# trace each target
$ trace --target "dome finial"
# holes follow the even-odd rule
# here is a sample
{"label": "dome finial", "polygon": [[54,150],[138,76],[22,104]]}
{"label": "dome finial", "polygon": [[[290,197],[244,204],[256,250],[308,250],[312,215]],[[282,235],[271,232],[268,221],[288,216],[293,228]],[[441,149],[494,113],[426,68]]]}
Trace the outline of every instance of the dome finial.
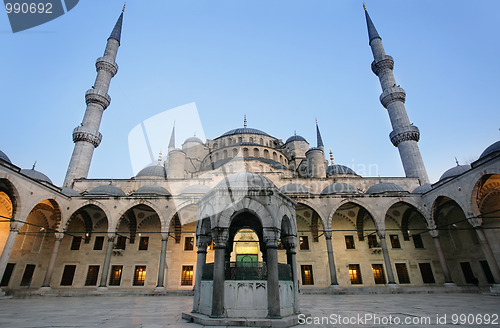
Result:
{"label": "dome finial", "polygon": [[332,149],[330,147],[330,157],[331,165],[334,165],[334,161]]}
{"label": "dome finial", "polygon": [[35,170],[35,168],[37,161],[35,161],[32,167],[32,170]]}
{"label": "dome finial", "polygon": [[294,136],[298,135],[297,134],[295,129],[294,132]]}
{"label": "dome finial", "polygon": [[161,165],[162,157],[162,151],[160,150],[159,154],[158,161],[157,165],[160,166]]}
{"label": "dome finial", "polygon": [[455,161],[458,167],[460,165],[458,160],[456,156],[455,159]]}
{"label": "dome finial", "polygon": [[244,116],[244,128],[247,128],[247,124],[246,113]]}

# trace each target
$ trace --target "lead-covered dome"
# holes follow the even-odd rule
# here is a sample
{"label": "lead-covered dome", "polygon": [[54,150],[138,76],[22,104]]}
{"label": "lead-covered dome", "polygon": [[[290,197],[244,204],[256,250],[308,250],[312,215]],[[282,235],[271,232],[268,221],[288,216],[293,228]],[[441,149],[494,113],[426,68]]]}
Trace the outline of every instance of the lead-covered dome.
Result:
{"label": "lead-covered dome", "polygon": [[426,184],[422,185],[413,190],[412,194],[413,193],[418,194],[422,194],[427,192],[431,190],[432,188],[433,187],[429,184]]}
{"label": "lead-covered dome", "polygon": [[65,187],[62,187],[60,192],[67,196],[72,197],[78,197],[82,195],[73,189]]}
{"label": "lead-covered dome", "polygon": [[304,194],[308,194],[312,192],[307,188],[305,186],[298,184],[290,183],[288,184],[283,186],[279,188],[280,191],[286,194],[295,194],[299,193]]}
{"label": "lead-covered dome", "polygon": [[247,171],[236,173],[225,178],[220,182],[219,182],[215,188],[219,189],[236,188],[240,189],[255,188],[276,188],[273,182],[272,182],[267,178],[259,174]]}
{"label": "lead-covered dome", "polygon": [[262,135],[266,136],[271,137],[270,135],[260,130],[252,128],[239,128],[228,131],[217,138],[215,139],[217,139],[228,136],[240,134],[253,134]]}
{"label": "lead-covered dome", "polygon": [[46,182],[52,184],[53,184],[51,180],[44,174],[34,169],[21,169],[20,172],[21,173],[31,178],[40,182]]}
{"label": "lead-covered dome", "polygon": [[126,196],[126,194],[120,189],[119,188],[112,185],[101,185],[90,190],[87,194],[90,195],[99,195],[114,196],[118,197],[122,196]]}
{"label": "lead-covered dome", "polygon": [[401,187],[394,183],[388,182],[381,182],[370,187],[366,192],[368,194],[377,194],[393,192],[405,192],[405,190]]}
{"label": "lead-covered dome", "polygon": [[184,142],[184,144],[190,142],[198,143],[203,144],[205,143],[199,138],[194,136],[192,137],[187,138]]}
{"label": "lead-covered dome", "polygon": [[141,187],[134,192],[133,195],[154,195],[167,196],[171,196],[170,192],[164,188],[160,186],[156,185],[147,185]]}
{"label": "lead-covered dome", "polygon": [[500,152],[500,141],[497,141],[485,149],[479,158],[481,159],[484,158],[489,155],[495,153]]}
{"label": "lead-covered dome", "polygon": [[136,178],[147,178],[151,179],[160,178],[166,179],[167,177],[166,169],[161,165],[152,165],[146,167],[139,172],[137,173]]}
{"label": "lead-covered dome", "polygon": [[299,135],[295,135],[290,137],[286,140],[285,144],[290,142],[297,141],[302,141],[307,142],[307,140],[303,137]]}
{"label": "lead-covered dome", "polygon": [[11,160],[9,158],[5,153],[0,150],[0,159],[11,164],[12,164]]}
{"label": "lead-covered dome", "polygon": [[442,176],[440,177],[439,181],[441,181],[446,179],[450,179],[462,174],[472,168],[471,167],[471,166],[467,164],[465,165],[458,165],[444,172]]}
{"label": "lead-covered dome", "polygon": [[327,177],[335,175],[352,175],[357,176],[356,172],[347,166],[341,165],[335,164],[337,165],[329,165],[326,169],[326,173]]}
{"label": "lead-covered dome", "polygon": [[340,193],[358,193],[358,190],[353,186],[349,184],[345,183],[334,183],[329,185],[325,188],[323,190],[321,193],[323,195],[328,195]]}

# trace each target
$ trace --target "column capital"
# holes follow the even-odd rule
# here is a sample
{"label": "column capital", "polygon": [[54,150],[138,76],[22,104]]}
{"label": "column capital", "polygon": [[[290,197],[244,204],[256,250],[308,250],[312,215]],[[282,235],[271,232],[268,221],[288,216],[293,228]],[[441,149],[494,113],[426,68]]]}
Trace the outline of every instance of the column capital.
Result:
{"label": "column capital", "polygon": [[275,227],[266,227],[268,228],[263,228],[263,238],[266,245],[266,247],[276,247],[277,249],[277,243],[280,237],[280,229],[279,229]]}
{"label": "column capital", "polygon": [[226,248],[227,241],[229,236],[229,230],[226,228],[213,228],[212,231],[212,238],[214,242],[214,248]]}
{"label": "column capital", "polygon": [[430,229],[429,231],[429,235],[430,234],[432,238],[439,238],[439,230],[435,229]]}
{"label": "column capital", "polygon": [[116,233],[107,233],[108,242],[113,242],[116,237]]}
{"label": "column capital", "polygon": [[196,243],[198,248],[205,248],[206,251],[207,246],[211,243],[212,239],[211,236],[203,235],[199,235],[198,234]]}
{"label": "column capital", "polygon": [[380,229],[382,230],[377,230],[376,233],[380,239],[385,239],[386,237],[386,233],[385,229]]}
{"label": "column capital", "polygon": [[332,238],[332,231],[330,230],[324,230],[324,233],[323,233],[325,237],[327,240],[331,240]]}
{"label": "column capital", "polygon": [[10,230],[10,232],[13,232],[18,233],[20,229],[19,227],[11,227]]}
{"label": "column capital", "polygon": [[161,236],[162,241],[165,240],[167,240],[169,236],[168,232],[163,232],[162,231]]}
{"label": "column capital", "polygon": [[65,234],[62,232],[57,232],[53,235],[55,235],[55,240],[58,241],[62,241],[62,238],[63,240]]}

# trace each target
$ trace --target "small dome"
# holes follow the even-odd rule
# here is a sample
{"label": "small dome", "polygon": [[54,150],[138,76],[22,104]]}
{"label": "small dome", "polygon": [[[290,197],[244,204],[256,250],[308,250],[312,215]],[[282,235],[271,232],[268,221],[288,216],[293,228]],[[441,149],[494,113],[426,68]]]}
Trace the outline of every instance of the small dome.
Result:
{"label": "small dome", "polygon": [[72,197],[77,197],[81,196],[81,194],[74,190],[70,188],[64,187],[61,188],[61,193],[62,193],[67,196]]}
{"label": "small dome", "polygon": [[212,189],[209,187],[205,185],[195,184],[187,187],[180,193],[183,194],[205,194]]}
{"label": "small dome", "polygon": [[9,158],[5,153],[0,150],[0,159],[11,164],[12,164],[11,160]]}
{"label": "small dome", "polygon": [[323,153],[323,149],[319,147],[312,147],[305,153],[312,151],[322,151]]}
{"label": "small dome", "polygon": [[463,173],[467,171],[471,168],[471,166],[467,164],[468,165],[458,165],[444,172],[442,176],[440,177],[439,181],[441,181],[445,179],[450,179],[462,174]]}
{"label": "small dome", "polygon": [[422,185],[413,190],[412,194],[413,193],[418,194],[422,194],[427,192],[431,190],[432,188],[433,187],[429,184],[426,184]]}
{"label": "small dome", "polygon": [[268,134],[260,130],[252,128],[238,128],[229,131],[221,135],[220,137],[216,138],[217,139],[228,136],[239,134],[255,134],[268,136],[271,137]]}
{"label": "small dome", "polygon": [[197,137],[191,137],[187,138],[184,142],[184,144],[190,142],[194,142],[202,144],[204,144],[204,142],[200,139]]}
{"label": "small dome", "polygon": [[136,176],[136,177],[143,178],[161,178],[166,179],[167,175],[166,173],[166,169],[161,165],[152,165],[146,167],[139,172]]}
{"label": "small dome", "polygon": [[245,171],[230,175],[217,184],[215,188],[219,189],[236,188],[242,189],[255,188],[276,188],[273,182],[261,175],[251,172]]}
{"label": "small dome", "polygon": [[482,154],[481,154],[479,158],[481,159],[491,154],[498,152],[500,152],[500,141],[497,141],[485,149]]}
{"label": "small dome", "polygon": [[356,172],[350,168],[346,166],[342,165],[329,165],[326,169],[326,174],[329,178],[329,176],[338,175],[353,175],[357,176]]}
{"label": "small dome", "polygon": [[285,144],[290,142],[297,141],[302,141],[307,142],[305,138],[299,135],[295,135],[290,137],[286,140]]}
{"label": "small dome", "polygon": [[90,195],[101,195],[114,196],[118,197],[119,196],[126,196],[126,194],[120,189],[112,185],[101,185],[90,190],[87,194]]}
{"label": "small dome", "polygon": [[35,180],[42,182],[46,182],[52,184],[52,181],[44,174],[36,170],[32,169],[21,169],[20,172],[21,173]]}
{"label": "small dome", "polygon": [[171,196],[170,192],[169,192],[164,188],[160,186],[156,185],[147,185],[141,187],[134,192],[133,195],[154,195],[167,196]]}
{"label": "small dome", "polygon": [[325,187],[321,193],[323,195],[328,195],[340,193],[358,193],[358,190],[353,186],[349,184],[345,183],[334,183],[330,185],[329,184],[326,188]]}
{"label": "small dome", "polygon": [[290,184],[285,185],[278,189],[281,191],[286,194],[300,193],[304,193],[308,194],[312,192],[307,188],[303,186],[304,185],[290,183]]}
{"label": "small dome", "polygon": [[368,194],[378,194],[390,192],[404,192],[405,190],[399,186],[394,183],[388,182],[381,182],[370,187],[366,192]]}

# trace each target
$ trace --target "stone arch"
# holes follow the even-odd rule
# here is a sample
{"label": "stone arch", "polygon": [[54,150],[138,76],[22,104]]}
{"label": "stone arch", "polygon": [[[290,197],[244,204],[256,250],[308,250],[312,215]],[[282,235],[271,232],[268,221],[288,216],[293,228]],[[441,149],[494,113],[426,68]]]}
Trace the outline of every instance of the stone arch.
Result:
{"label": "stone arch", "polygon": [[[62,221],[60,225],[60,231],[63,232],[65,231],[70,220],[70,218],[72,218],[75,213],[89,206],[97,208],[100,211],[104,213],[105,218],[108,225],[108,229],[111,226],[110,221],[111,216],[109,210],[101,203],[94,200],[89,200],[79,205],[79,207],[71,213],[72,214],[67,217],[67,219],[63,220]],[[96,220],[95,226],[100,221],[96,219],[98,218],[93,218],[93,221]]]}
{"label": "stone arch", "polygon": [[[330,220],[333,221],[333,216],[339,211],[343,210],[347,210],[349,215],[349,210],[353,211],[352,216],[355,223],[355,232],[358,236],[359,241],[364,241],[365,237],[365,221],[368,217],[373,223],[375,231],[379,231],[381,228],[385,228],[385,225],[381,226],[374,215],[373,209],[370,208],[368,204],[365,204],[356,200],[349,199],[345,202],[343,202],[337,206],[333,209],[333,213]],[[357,213],[351,209],[351,207],[357,207]],[[335,230],[335,226],[332,221],[331,226],[333,231]]]}
{"label": "stone arch", "polygon": [[267,224],[262,219],[266,217],[270,217],[274,221],[276,218],[272,217],[272,214],[268,211],[264,205],[257,201],[253,199],[248,198],[244,198],[244,199],[235,204],[233,204],[228,208],[224,210],[218,215],[214,215],[212,218],[218,222],[212,222],[212,227],[216,226],[221,227],[229,227],[232,217],[237,213],[245,211],[252,213],[261,220],[262,227],[271,226],[273,222]]}
{"label": "stone arch", "polygon": [[10,218],[15,218],[19,208],[21,204],[21,199],[19,195],[19,193],[14,184],[10,181],[9,176],[4,177],[0,178],[0,192],[3,192],[7,197],[11,205],[10,216]]}
{"label": "stone arch", "polygon": [[168,227],[165,217],[158,207],[159,206],[157,206],[151,202],[146,200],[137,200],[130,204],[128,204],[126,208],[122,209],[119,213],[118,217],[122,217],[127,211],[137,206],[142,205],[143,205],[150,208],[158,217],[161,225],[161,231],[164,232],[168,232]]}
{"label": "stone arch", "polygon": [[320,221],[324,229],[328,229],[332,226],[330,226],[330,222],[325,217],[324,213],[319,209],[317,205],[305,199],[297,199],[295,200],[297,204],[301,204],[310,208],[316,212],[319,216]]}

